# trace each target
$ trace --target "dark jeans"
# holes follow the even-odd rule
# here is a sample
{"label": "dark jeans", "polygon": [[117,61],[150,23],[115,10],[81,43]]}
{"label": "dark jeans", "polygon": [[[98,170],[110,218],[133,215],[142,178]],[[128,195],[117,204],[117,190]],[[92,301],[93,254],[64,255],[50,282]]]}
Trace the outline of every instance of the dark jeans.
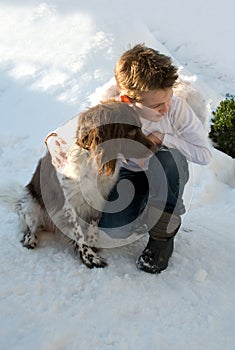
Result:
{"label": "dark jeans", "polygon": [[121,167],[118,182],[111,192],[108,199],[111,205],[107,204],[103,212],[99,225],[102,229],[112,237],[122,237],[135,230],[143,221],[141,215],[146,207],[152,206],[167,212],[179,215],[183,214],[185,210],[182,198],[184,187],[189,178],[188,165],[186,158],[176,149],[171,149],[163,148],[156,153],[151,159],[149,165],[149,169],[146,171],[134,172]]}

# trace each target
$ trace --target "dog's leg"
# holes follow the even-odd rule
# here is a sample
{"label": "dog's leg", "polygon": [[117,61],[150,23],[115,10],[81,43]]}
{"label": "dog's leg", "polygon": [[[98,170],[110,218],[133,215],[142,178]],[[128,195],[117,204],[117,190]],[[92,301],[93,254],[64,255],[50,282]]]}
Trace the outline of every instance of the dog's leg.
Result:
{"label": "dog's leg", "polygon": [[85,236],[81,227],[77,221],[77,216],[75,212],[68,202],[67,201],[64,207],[64,211],[69,223],[73,226],[72,227],[69,231],[70,232],[62,232],[67,236],[74,242],[75,246],[75,252],[79,252],[80,253],[80,257],[82,261],[86,266],[90,268],[97,267],[99,268],[107,266],[107,264],[105,260],[97,254],[97,249],[93,247],[88,246],[86,240],[85,241]]}
{"label": "dog's leg", "polygon": [[38,240],[36,234],[38,230],[40,225],[39,222],[40,212],[40,208],[36,203],[30,196],[27,192],[24,197],[19,201],[18,206],[18,214],[20,223],[20,227],[23,233],[23,237],[21,241],[22,245],[27,248],[29,249],[33,249],[37,246]]}
{"label": "dog's leg", "polygon": [[95,247],[97,244],[99,236],[98,223],[98,221],[93,219],[89,225],[89,227],[86,236],[86,242],[93,247]]}
{"label": "dog's leg", "polygon": [[23,247],[25,247],[29,249],[34,249],[36,246],[38,242],[38,240],[36,234],[37,233],[32,233],[31,229],[28,226],[27,229],[24,231],[22,240],[20,242],[22,243]]}

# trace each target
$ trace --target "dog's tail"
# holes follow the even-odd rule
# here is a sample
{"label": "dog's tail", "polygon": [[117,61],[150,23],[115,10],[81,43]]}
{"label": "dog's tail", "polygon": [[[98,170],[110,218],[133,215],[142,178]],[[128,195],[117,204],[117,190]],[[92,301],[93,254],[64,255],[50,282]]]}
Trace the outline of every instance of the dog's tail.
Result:
{"label": "dog's tail", "polygon": [[0,187],[0,205],[5,207],[10,210],[17,210],[17,206],[24,193],[24,186],[23,186],[18,183],[10,183],[8,184]]}

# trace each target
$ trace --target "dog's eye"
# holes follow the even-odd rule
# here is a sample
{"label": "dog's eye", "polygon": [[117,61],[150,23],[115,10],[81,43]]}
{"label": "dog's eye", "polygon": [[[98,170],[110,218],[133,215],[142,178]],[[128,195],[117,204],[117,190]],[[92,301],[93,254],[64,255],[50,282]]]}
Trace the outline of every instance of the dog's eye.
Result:
{"label": "dog's eye", "polygon": [[134,137],[136,135],[137,131],[136,129],[132,129],[132,130],[128,132],[128,134],[130,137]]}

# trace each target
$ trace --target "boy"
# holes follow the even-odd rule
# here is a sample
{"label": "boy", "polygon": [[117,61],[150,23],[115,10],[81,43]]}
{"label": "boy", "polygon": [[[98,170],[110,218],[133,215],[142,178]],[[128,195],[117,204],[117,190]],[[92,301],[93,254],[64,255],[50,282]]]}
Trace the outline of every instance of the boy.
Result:
{"label": "boy", "polygon": [[[185,213],[185,207],[182,199],[184,187],[188,180],[189,175],[188,168],[188,161],[205,165],[209,163],[211,156],[205,131],[200,121],[185,101],[172,94],[178,78],[177,68],[173,65],[170,58],[153,49],[141,44],[133,47],[122,55],[115,66],[115,77],[119,94],[119,100],[132,105],[138,112],[143,126],[142,130],[158,147],[156,154],[150,159],[143,160],[129,159],[122,162],[118,183],[109,195],[109,201],[104,209],[99,226],[111,237],[121,238],[121,234],[128,235],[146,226],[149,233],[149,239],[147,245],[137,261],[137,268],[149,273],[159,273],[167,268],[169,259],[172,254],[174,246],[174,238],[179,230],[181,223],[181,215]],[[65,154],[61,154],[64,142],[63,138],[54,140],[55,144],[52,149],[55,154],[53,160],[59,164],[53,163],[57,168]],[[130,198],[134,187],[134,192],[132,200]],[[128,187],[128,182],[132,184],[132,188]]]}
{"label": "boy", "polygon": [[[105,209],[100,224],[100,228],[127,228],[130,223],[136,224],[136,219],[147,225],[149,233],[149,242],[137,261],[137,267],[141,270],[151,273],[159,273],[167,268],[169,259],[172,254],[174,246],[174,238],[181,225],[181,215],[186,212],[182,198],[184,187],[189,177],[187,161],[205,165],[209,163],[211,156],[207,139],[202,124],[186,102],[173,95],[173,89],[178,78],[177,69],[172,63],[170,58],[144,45],[136,45],[121,56],[115,67],[115,77],[120,96],[120,100],[133,105],[139,113],[145,134],[158,146],[158,151],[150,160],[140,166],[137,160],[132,159],[122,163],[118,185],[123,180],[129,180],[134,185],[135,193],[132,202],[124,210],[114,213],[108,213],[108,205]],[[110,201],[117,200],[119,194],[116,186],[110,194]],[[122,195],[129,191],[124,189]]]}

